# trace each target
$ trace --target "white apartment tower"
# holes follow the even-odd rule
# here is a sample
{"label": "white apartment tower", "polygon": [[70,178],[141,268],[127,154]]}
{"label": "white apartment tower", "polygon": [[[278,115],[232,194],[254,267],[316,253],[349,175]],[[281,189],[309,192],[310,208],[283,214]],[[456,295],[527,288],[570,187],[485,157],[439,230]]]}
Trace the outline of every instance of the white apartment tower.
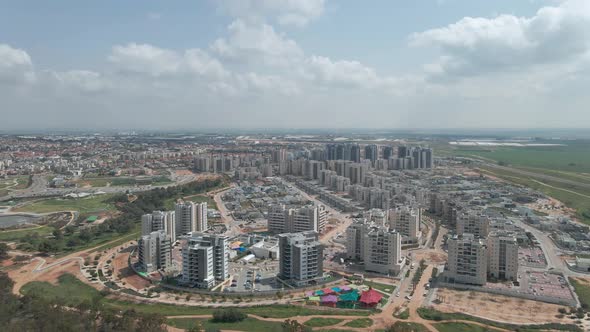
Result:
{"label": "white apartment tower", "polygon": [[395,230],[403,236],[402,243],[412,243],[417,242],[421,235],[420,228],[420,210],[418,209],[407,206],[400,206],[389,210],[389,216],[390,228]]}
{"label": "white apartment tower", "polygon": [[473,234],[466,233],[462,235],[453,237],[448,240],[448,266],[447,281],[452,282],[479,285],[485,285],[487,277],[487,267],[488,249],[484,241],[480,238],[475,237]]}
{"label": "white apartment tower", "polygon": [[503,280],[509,280],[516,281],[518,274],[518,243],[516,237],[508,232],[502,231],[496,231],[489,234],[487,241],[488,249],[488,275],[493,278]]}
{"label": "white apartment tower", "polygon": [[365,270],[378,273],[396,275],[400,272],[403,264],[403,259],[401,253],[401,234],[395,231],[389,230],[385,227],[378,228],[372,228],[365,236],[365,247],[364,254]]}
{"label": "white apartment tower", "polygon": [[150,234],[152,232],[162,230],[168,235],[173,242],[177,239],[176,234],[175,215],[175,211],[155,211],[149,214],[142,215],[142,236]]}
{"label": "white apartment tower", "polygon": [[486,216],[476,212],[477,211],[468,211],[468,212],[460,214],[457,218],[456,227],[457,235],[462,235],[466,233],[472,234],[476,237],[486,238],[489,232],[489,218]]}
{"label": "white apartment tower", "polygon": [[376,272],[386,274],[398,274],[404,263],[404,259],[401,253],[401,234],[388,228],[387,226],[377,225],[367,222],[363,219],[356,219],[347,229],[346,234],[347,240],[346,245],[348,258],[364,262],[366,271]]}
{"label": "white apartment tower", "polygon": [[192,232],[203,232],[208,229],[207,214],[207,202],[200,203],[196,203],[188,201],[186,202],[178,202],[175,207],[176,229],[176,234],[178,236]]}
{"label": "white apartment tower", "polygon": [[306,206],[294,209],[288,209],[283,205],[274,205],[269,208],[267,219],[268,231],[273,234],[311,231],[322,232],[327,221],[327,215],[328,213],[325,206],[321,205],[315,206]]}
{"label": "white apartment tower", "polygon": [[138,251],[139,263],[142,269],[149,273],[161,269],[165,269],[169,267],[172,261],[171,246],[171,242],[170,237],[162,230],[155,231],[141,237],[138,242]]}
{"label": "white apartment tower", "polygon": [[299,233],[286,233],[278,235],[279,241],[279,273],[278,277],[296,286],[304,286],[323,278],[323,246],[319,241],[318,233],[313,231],[307,231]]}
{"label": "white apartment tower", "polygon": [[199,233],[195,233],[188,238],[182,249],[183,264],[182,265],[182,276],[181,281],[190,286],[201,288],[211,288],[217,283],[222,282],[229,277],[229,270],[228,266],[229,260],[229,246],[227,237],[219,235],[212,235]]}

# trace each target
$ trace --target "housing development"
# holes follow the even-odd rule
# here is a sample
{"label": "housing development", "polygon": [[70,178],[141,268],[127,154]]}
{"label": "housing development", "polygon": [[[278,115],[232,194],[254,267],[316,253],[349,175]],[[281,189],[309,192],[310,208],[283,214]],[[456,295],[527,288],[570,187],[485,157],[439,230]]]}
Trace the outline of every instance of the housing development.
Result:
{"label": "housing development", "polygon": [[198,321],[199,313],[219,308],[245,310],[260,322],[271,321],[276,307],[290,313],[280,317],[303,316],[301,329],[318,320],[335,329],[369,330],[400,329],[405,325],[436,331],[446,320],[472,322],[492,328],[583,331],[590,328],[586,315],[586,291],[590,285],[590,228],[575,210],[547,194],[494,173],[497,168],[512,169],[483,158],[449,153],[454,145],[441,138],[356,135],[337,137],[329,135],[228,135],[158,136],[127,133],[114,135],[89,135],[1,136],[0,144],[0,240],[4,249],[2,268],[14,282],[14,294],[34,295],[38,288],[63,287],[64,274],[89,291],[98,291],[113,307],[130,303],[140,311],[151,305],[170,313],[167,324],[177,327],[176,312]]}

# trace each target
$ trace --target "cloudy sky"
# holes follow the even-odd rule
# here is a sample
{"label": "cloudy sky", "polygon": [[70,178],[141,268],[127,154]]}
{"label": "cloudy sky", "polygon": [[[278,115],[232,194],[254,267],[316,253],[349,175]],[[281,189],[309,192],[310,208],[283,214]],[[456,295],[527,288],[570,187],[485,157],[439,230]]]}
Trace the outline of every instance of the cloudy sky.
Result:
{"label": "cloudy sky", "polygon": [[78,1],[0,0],[0,129],[103,129],[110,128],[159,129],[243,128],[475,128],[590,127],[590,1],[584,0],[407,0],[186,0]]}

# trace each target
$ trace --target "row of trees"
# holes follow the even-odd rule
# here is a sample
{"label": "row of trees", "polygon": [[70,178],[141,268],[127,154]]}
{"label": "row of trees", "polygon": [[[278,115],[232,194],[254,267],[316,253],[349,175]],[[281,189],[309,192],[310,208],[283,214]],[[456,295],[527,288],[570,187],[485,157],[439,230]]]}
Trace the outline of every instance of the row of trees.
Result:
{"label": "row of trees", "polygon": [[19,297],[12,294],[13,281],[4,273],[0,271],[0,331],[37,331],[50,332],[91,331],[95,332],[108,331],[166,332],[165,317],[155,314],[146,315],[129,310],[120,313],[101,306],[99,302],[83,303],[76,307],[65,307],[34,296],[27,296]]}

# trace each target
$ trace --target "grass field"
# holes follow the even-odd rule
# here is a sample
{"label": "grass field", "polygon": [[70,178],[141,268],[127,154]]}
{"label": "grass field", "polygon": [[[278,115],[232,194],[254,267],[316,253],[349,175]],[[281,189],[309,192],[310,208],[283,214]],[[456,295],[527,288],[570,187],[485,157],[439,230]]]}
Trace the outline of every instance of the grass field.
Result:
{"label": "grass field", "polygon": [[398,321],[393,326],[394,330],[392,331],[403,331],[422,332],[426,332],[430,331],[423,325],[418,323],[407,322],[404,322]]}
{"label": "grass field", "polygon": [[[157,304],[141,304],[102,297],[95,289],[81,282],[73,276],[65,273],[58,281],[57,286],[47,282],[32,282],[24,285],[21,291],[24,294],[39,296],[48,300],[59,300],[65,297],[69,297],[74,294],[72,301],[76,302],[86,299],[93,299],[96,294],[99,294],[99,301],[107,307],[119,310],[128,310],[132,309],[147,314],[160,314],[166,316],[195,315],[207,315],[212,314],[215,309],[203,307],[192,307],[179,305]],[[307,316],[320,314],[325,316],[336,315],[367,316],[372,312],[365,310],[321,310],[291,305],[274,305],[270,306],[257,306],[247,307],[239,310],[247,314],[252,314],[267,318],[287,318],[295,316]]]}
{"label": "grass field", "polygon": [[542,143],[563,144],[563,146],[535,147],[462,147],[440,144],[435,148],[435,153],[442,155],[471,156],[476,156],[495,161],[508,163],[512,166],[528,167],[542,169],[575,173],[588,173],[585,175],[590,175],[590,140],[550,140]]}
{"label": "grass field", "polygon": [[434,324],[436,329],[441,332],[496,332],[501,330],[485,327],[483,327],[478,325],[458,322],[447,322],[445,323],[438,323]]}
{"label": "grass field", "polygon": [[33,235],[31,234],[37,233],[41,237],[47,236],[53,232],[54,228],[47,226],[38,226],[40,227],[29,228],[14,230],[0,231],[0,241],[15,241],[20,239],[28,235]]}
{"label": "grass field", "polygon": [[312,318],[310,319],[304,323],[306,326],[315,327],[322,327],[331,326],[339,323],[342,322],[342,319],[328,318]]}
{"label": "grass field", "polygon": [[349,322],[344,325],[344,326],[356,328],[367,328],[372,326],[373,322],[373,320],[369,318],[359,318],[361,319],[356,319]]}
{"label": "grass field", "polygon": [[45,213],[60,211],[68,211],[73,210],[82,213],[98,212],[114,210],[115,207],[111,204],[106,202],[112,195],[106,194],[93,196],[83,198],[72,198],[70,199],[54,198],[37,201],[27,204],[14,210],[16,212],[22,212]]}
{"label": "grass field", "polygon": [[[283,332],[282,323],[278,322],[270,322],[258,320],[254,318],[249,317],[242,321],[234,323],[216,323],[209,320],[200,320],[202,327],[206,330],[227,330],[238,331],[257,332],[261,331],[274,332]],[[187,330],[194,326],[197,320],[193,319],[178,318],[176,319],[168,319],[168,324],[178,328],[187,329]]]}
{"label": "grass field", "polygon": [[84,302],[88,303],[100,299],[101,297],[100,293],[95,289],[85,284],[72,275],[68,274],[64,274],[58,278],[58,286],[54,286],[46,282],[41,282],[35,281],[25,284],[21,289],[21,293],[25,295],[33,295],[48,300],[52,300],[67,306],[76,306]]}
{"label": "grass field", "polygon": [[590,285],[586,284],[584,284],[574,278],[569,277],[569,280],[572,285],[573,286],[576,293],[583,309],[589,310],[590,308]]}
{"label": "grass field", "polygon": [[390,294],[395,290],[396,286],[394,285],[385,284],[376,282],[368,281],[364,281],[364,283],[363,284],[373,288],[387,293]]}
{"label": "grass field", "polygon": [[[442,312],[429,308],[422,307],[417,310],[420,317],[427,320],[439,321],[454,320],[463,320],[476,322],[498,328],[510,330],[515,330],[517,329],[525,331],[524,327],[514,324],[502,323],[481,318],[462,313],[450,313]],[[560,331],[581,332],[582,330],[576,325],[570,324],[547,323],[549,324],[527,325],[526,326],[526,331],[553,330]]]}

